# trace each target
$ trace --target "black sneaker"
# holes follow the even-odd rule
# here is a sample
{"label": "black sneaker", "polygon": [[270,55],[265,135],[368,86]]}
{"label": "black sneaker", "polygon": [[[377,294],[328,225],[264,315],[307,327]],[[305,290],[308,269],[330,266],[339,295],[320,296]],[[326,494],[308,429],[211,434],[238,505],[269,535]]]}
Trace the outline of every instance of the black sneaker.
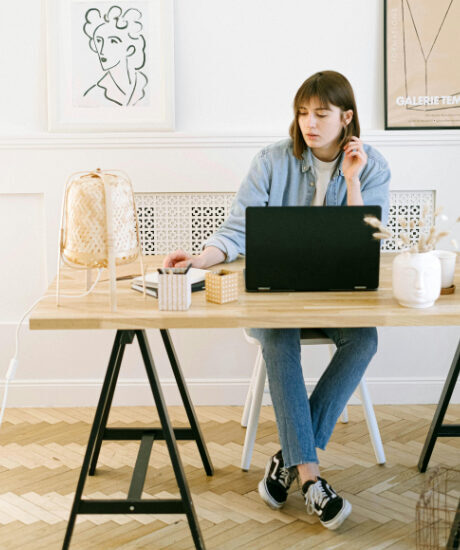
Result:
{"label": "black sneaker", "polygon": [[302,485],[302,492],[305,498],[308,515],[315,513],[319,516],[321,524],[332,530],[337,529],[350,514],[352,510],[351,503],[338,495],[331,487],[326,480],[318,476],[317,481],[308,481]]}
{"label": "black sneaker", "polygon": [[297,467],[288,468],[284,467],[284,462],[281,450],[271,457],[266,466],[264,478],[260,482],[258,486],[258,490],[261,497],[272,509],[279,509],[284,505],[288,495],[288,491],[291,485],[293,480],[297,478]]}

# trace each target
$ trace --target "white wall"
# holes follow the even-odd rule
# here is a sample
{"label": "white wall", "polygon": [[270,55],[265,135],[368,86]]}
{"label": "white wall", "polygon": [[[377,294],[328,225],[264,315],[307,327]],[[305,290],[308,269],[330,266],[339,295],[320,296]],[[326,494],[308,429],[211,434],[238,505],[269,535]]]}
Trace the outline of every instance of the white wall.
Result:
{"label": "white wall", "polygon": [[[438,204],[444,204],[451,218],[457,215],[460,196],[458,181],[459,132],[383,132],[383,2],[372,0],[329,0],[323,3],[310,0],[232,0],[175,0],[175,27],[176,132],[165,134],[60,135],[47,133],[45,20],[43,3],[36,0],[23,0],[5,5],[0,23],[0,167],[0,259],[0,377],[5,371],[14,347],[15,322],[55,275],[59,207],[66,178],[72,171],[97,167],[118,167],[130,173],[137,191],[236,191],[253,155],[262,145],[286,136],[291,117],[291,105],[296,89],[307,76],[324,67],[344,72],[353,84],[357,97],[364,140],[379,148],[389,161],[393,172],[392,189],[436,189]],[[94,404],[114,332],[30,332],[25,325],[22,329],[19,372],[10,394],[10,405]],[[368,377],[375,402],[436,402],[459,337],[459,328],[381,328],[380,350],[369,368]],[[175,330],[172,334],[196,403],[242,403],[255,354],[238,330]],[[116,401],[120,403],[150,403],[137,349],[128,350]],[[170,403],[176,402],[170,373],[158,334],[152,330],[149,335]],[[305,377],[315,380],[327,358],[326,349],[304,351]]]}

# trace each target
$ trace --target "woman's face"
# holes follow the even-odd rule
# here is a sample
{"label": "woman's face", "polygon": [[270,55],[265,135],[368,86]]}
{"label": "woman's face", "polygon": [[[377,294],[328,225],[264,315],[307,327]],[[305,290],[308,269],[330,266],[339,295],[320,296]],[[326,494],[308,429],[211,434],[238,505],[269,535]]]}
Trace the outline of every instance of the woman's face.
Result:
{"label": "woman's face", "polygon": [[308,147],[315,149],[323,148],[327,149],[334,146],[337,146],[345,123],[342,109],[334,105],[330,104],[326,106],[321,104],[317,98],[311,98],[309,101],[300,105],[298,117],[298,123],[304,139]]}
{"label": "woman's face", "polygon": [[126,57],[131,54],[127,51],[133,47],[125,30],[116,28],[115,23],[107,23],[98,27],[94,35],[94,41],[102,68],[105,72],[116,66],[127,58]]}

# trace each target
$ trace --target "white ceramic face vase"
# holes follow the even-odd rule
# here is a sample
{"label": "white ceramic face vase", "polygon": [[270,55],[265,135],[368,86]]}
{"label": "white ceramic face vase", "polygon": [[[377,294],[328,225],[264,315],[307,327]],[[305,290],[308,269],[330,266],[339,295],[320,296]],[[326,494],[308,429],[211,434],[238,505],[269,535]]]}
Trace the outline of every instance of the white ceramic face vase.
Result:
{"label": "white ceramic face vase", "polygon": [[412,253],[406,252],[395,257],[393,264],[393,294],[400,304],[406,307],[419,308],[424,308],[432,306],[440,294],[441,284],[441,267],[439,259],[432,252],[418,253]]}

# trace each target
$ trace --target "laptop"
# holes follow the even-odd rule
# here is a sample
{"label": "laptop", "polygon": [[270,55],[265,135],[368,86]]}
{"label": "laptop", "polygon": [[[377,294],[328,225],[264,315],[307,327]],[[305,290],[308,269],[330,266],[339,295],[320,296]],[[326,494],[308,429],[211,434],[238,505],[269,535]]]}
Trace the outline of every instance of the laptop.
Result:
{"label": "laptop", "polygon": [[368,214],[381,219],[381,206],[287,206],[285,207],[246,207],[246,258],[245,281],[247,291],[283,291],[376,290],[379,283],[380,241],[372,237],[376,229],[369,226],[362,219]]}

